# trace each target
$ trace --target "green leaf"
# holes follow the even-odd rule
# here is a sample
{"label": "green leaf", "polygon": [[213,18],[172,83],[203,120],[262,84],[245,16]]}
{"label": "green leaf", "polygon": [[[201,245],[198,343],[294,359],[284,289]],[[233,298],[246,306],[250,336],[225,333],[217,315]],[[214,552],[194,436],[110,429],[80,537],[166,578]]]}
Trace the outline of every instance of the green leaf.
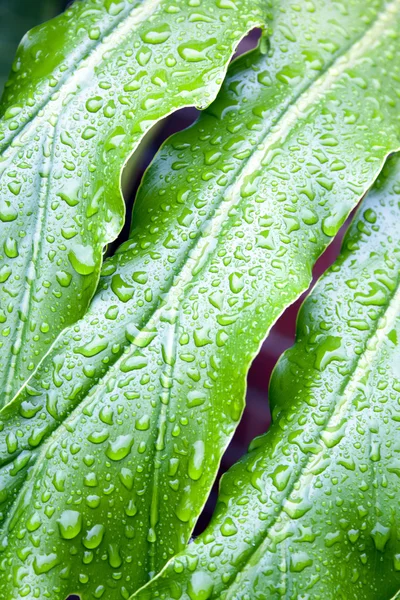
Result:
{"label": "green leaf", "polygon": [[31,31],[20,46],[0,108],[0,208],[0,329],[1,337],[0,382],[3,403],[7,403],[34,369],[62,329],[78,320],[85,312],[97,285],[104,246],[118,235],[124,219],[124,205],[120,189],[121,168],[153,124],[180,107],[191,105],[203,107],[213,100],[221,84],[230,58],[239,40],[254,26],[262,24],[262,1],[239,0],[235,3],[222,0],[205,0],[201,7],[186,0],[87,0],[73,4],[61,17]]}
{"label": "green leaf", "polygon": [[0,0],[0,97],[11,68],[12,60],[16,51],[18,43],[27,30],[38,24],[40,22],[55,16],[62,8],[63,3],[59,0],[37,0],[33,2],[30,0]]}
{"label": "green leaf", "polygon": [[187,550],[171,561],[162,574],[134,597],[138,600],[155,599],[225,600],[296,598],[363,600],[390,600],[400,588],[399,492],[400,484],[399,432],[400,428],[400,236],[399,221],[400,157],[388,161],[385,173],[365,201],[346,237],[341,255],[331,270],[322,279],[300,310],[296,345],[283,355],[273,375],[270,394],[274,417],[270,431],[252,444],[249,454],[223,477],[219,502],[211,525]]}
{"label": "green leaf", "polygon": [[[347,13],[329,0],[313,6],[289,2],[277,12],[268,58],[257,51],[233,64],[218,100],[191,129],[174,137],[164,146],[145,178],[136,203],[130,239],[105,266],[98,291],[85,318],[63,333],[27,386],[1,413],[0,453],[5,536],[1,584],[11,597],[35,589],[41,597],[63,598],[71,590],[87,596],[102,588],[108,599],[133,592],[185,545],[212,485],[222,454],[235,429],[243,409],[246,374],[263,338],[282,310],[302,293],[310,283],[312,266],[353,207],[372,184],[388,152],[399,147],[398,128],[397,66],[394,62],[399,42],[388,25],[399,27],[400,1],[374,13],[375,2],[355,2]],[[309,35],[310,18],[318,27],[319,37]],[[65,534],[65,520],[74,518],[77,525]],[[28,481],[23,485],[27,468],[35,462]]]}

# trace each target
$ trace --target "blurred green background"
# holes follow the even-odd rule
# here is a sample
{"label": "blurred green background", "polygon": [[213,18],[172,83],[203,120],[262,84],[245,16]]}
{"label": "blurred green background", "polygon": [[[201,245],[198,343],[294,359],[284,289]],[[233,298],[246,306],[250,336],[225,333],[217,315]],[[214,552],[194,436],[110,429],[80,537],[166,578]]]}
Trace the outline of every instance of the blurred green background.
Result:
{"label": "blurred green background", "polygon": [[26,31],[38,24],[54,16],[63,9],[66,3],[64,0],[0,0],[0,93],[2,93],[3,87],[8,76],[18,43]]}

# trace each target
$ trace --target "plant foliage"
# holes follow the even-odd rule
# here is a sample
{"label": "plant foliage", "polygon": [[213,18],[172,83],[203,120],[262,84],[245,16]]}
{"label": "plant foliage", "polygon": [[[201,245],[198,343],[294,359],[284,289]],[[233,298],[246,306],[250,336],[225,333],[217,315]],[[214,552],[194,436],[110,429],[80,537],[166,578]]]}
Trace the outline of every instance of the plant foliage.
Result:
{"label": "plant foliage", "polygon": [[[193,544],[187,545],[217,473],[220,460],[242,416],[247,372],[267,333],[281,313],[309,287],[314,264],[378,175],[388,154],[400,149],[399,95],[400,2],[379,0],[321,1],[177,0],[89,0],[74,3],[63,16],[30,32],[20,47],[2,103],[0,177],[1,241],[0,292],[2,408],[0,412],[0,599],[63,598],[74,592],[85,598],[188,598],[192,600],[330,597],[388,600],[398,588],[399,549],[395,534],[397,467],[390,466],[395,451],[396,358],[398,314],[397,158],[391,161],[352,227],[337,264],[307,301],[301,315],[297,345],[280,361],[271,385],[276,421],[266,437],[254,443],[252,452],[225,477],[219,507],[210,528]],[[135,202],[130,237],[105,263],[98,283],[104,246],[118,235],[125,217],[120,188],[121,168],[152,125],[176,108],[189,105],[205,107],[197,123],[166,141],[145,175]],[[225,70],[236,45],[250,28],[268,22],[271,32],[266,41]]]}
{"label": "plant foliage", "polygon": [[239,0],[236,12],[223,0],[206,0],[201,9],[185,1],[85,0],[74,4],[60,17],[31,31],[20,46],[0,107],[0,216],[3,240],[0,285],[2,353],[0,361],[0,380],[4,405],[10,400],[47,351],[59,332],[84,314],[97,284],[104,246],[118,235],[124,219],[124,206],[120,190],[121,169],[144,135],[155,122],[178,108],[190,105],[203,107],[213,100],[223,79],[227,64],[237,44],[249,29],[262,23],[260,1]]}
{"label": "plant foliage", "polygon": [[400,516],[397,499],[399,492],[399,467],[400,341],[400,231],[398,225],[400,214],[400,159],[390,161],[374,189],[365,200],[346,237],[341,254],[331,270],[320,281],[301,309],[295,346],[285,353],[278,364],[271,381],[270,397],[275,421],[266,435],[254,441],[247,456],[224,476],[218,505],[212,524],[183,554],[176,557],[163,574],[135,597],[141,600],[157,598],[191,599],[302,598],[361,600],[392,598],[400,585],[400,542],[397,534]]}

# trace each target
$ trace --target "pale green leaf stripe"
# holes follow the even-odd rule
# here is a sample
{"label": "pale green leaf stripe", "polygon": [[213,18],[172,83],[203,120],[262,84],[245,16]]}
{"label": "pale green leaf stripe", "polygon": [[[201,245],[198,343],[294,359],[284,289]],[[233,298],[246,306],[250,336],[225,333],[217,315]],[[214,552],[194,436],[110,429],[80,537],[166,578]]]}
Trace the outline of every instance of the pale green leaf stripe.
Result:
{"label": "pale green leaf stripe", "polygon": [[295,346],[284,355],[273,375],[270,394],[273,407],[273,424],[266,435],[254,441],[248,455],[223,477],[218,507],[211,525],[187,550],[173,559],[162,574],[134,597],[138,600],[172,599],[177,600],[245,600],[291,598],[308,598],[318,600],[390,600],[400,588],[399,494],[400,486],[399,434],[400,430],[400,228],[400,157],[389,161],[375,188],[364,202],[346,238],[339,260],[322,279],[301,309]]}
{"label": "pale green leaf stripe", "polygon": [[1,405],[8,402],[33,371],[61,330],[83,316],[97,284],[104,246],[115,238],[121,229],[124,217],[124,206],[120,188],[121,168],[153,124],[178,108],[190,105],[207,106],[216,95],[235,47],[248,30],[263,23],[263,1],[237,0],[204,0],[201,5],[189,0],[114,0],[86,0],[75,4],[60,17],[30,32],[20,46],[0,109],[0,224],[0,371]]}
{"label": "pale green leaf stripe", "polygon": [[33,2],[30,0],[0,0],[0,97],[1,95],[12,65],[12,61],[21,38],[26,32],[29,29],[46,19],[53,17],[62,10],[63,4],[61,0],[37,0]]}
{"label": "pale green leaf stripe", "polygon": [[[233,64],[218,100],[193,128],[170,139],[146,176],[137,201],[130,241],[106,265],[100,287],[87,316],[64,334],[19,397],[1,412],[2,503],[6,519],[1,581],[5,596],[23,597],[34,589],[57,600],[73,590],[89,598],[94,589],[112,599],[132,592],[165,564],[169,557],[185,545],[208,494],[222,454],[242,414],[246,372],[264,336],[281,311],[309,285],[312,266],[357,201],[369,189],[389,151],[398,148],[397,40],[389,26],[398,26],[400,3],[381,3],[351,2],[347,14],[328,0],[313,10],[311,4],[279,3],[269,57],[254,53]],[[10,510],[26,471],[31,449],[42,452],[25,487]],[[40,451],[40,446],[74,408],[78,407]],[[37,528],[31,538],[27,525]]]}

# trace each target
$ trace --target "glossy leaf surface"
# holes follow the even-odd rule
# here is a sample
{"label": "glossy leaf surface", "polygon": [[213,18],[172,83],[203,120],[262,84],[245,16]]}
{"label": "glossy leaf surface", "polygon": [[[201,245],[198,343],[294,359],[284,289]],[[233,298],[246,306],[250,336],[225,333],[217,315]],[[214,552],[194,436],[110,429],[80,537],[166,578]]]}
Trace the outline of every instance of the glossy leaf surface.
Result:
{"label": "glossy leaf surface", "polygon": [[161,575],[134,597],[138,600],[171,599],[286,599],[345,600],[390,600],[400,587],[399,495],[400,365],[400,228],[400,158],[389,161],[383,175],[364,203],[348,233],[339,259],[306,301],[300,313],[296,345],[284,354],[272,377],[270,396],[274,414],[273,425],[266,435],[255,440],[248,455],[223,477],[219,503],[211,525],[185,552],[175,558]]}
{"label": "glossy leaf surface", "polygon": [[61,330],[83,316],[97,285],[104,246],[115,238],[121,229],[124,217],[124,205],[120,189],[121,168],[153,124],[176,109],[190,105],[204,107],[213,100],[222,82],[227,65],[238,42],[253,26],[262,24],[260,1],[205,0],[200,7],[189,0],[86,0],[73,4],[63,15],[29,33],[20,46],[0,108],[0,235],[0,383],[3,405],[13,396],[32,372]]}
{"label": "glossy leaf surface", "polygon": [[[1,582],[6,594],[17,596],[37,590],[41,597],[61,598],[73,590],[90,599],[94,589],[110,598],[132,592],[165,564],[187,541],[211,487],[222,454],[242,413],[247,368],[276,317],[309,285],[312,266],[348,214],[374,180],[388,151],[398,149],[397,37],[389,27],[399,22],[400,3],[352,2],[347,13],[329,1],[315,7],[289,2],[277,9],[269,57],[256,52],[233,64],[218,100],[192,128],[167,142],[146,176],[136,204],[130,241],[105,266],[99,290],[86,317],[64,333],[20,395],[1,412],[2,506],[6,520]],[[41,453],[20,495],[13,501],[40,449]],[[312,35],[318,24],[319,36]]]}
{"label": "glossy leaf surface", "polygon": [[63,9],[63,4],[61,0],[37,0],[33,2],[30,0],[0,0],[0,97],[2,92],[11,68],[12,63],[18,44],[25,33],[34,26],[41,22],[54,16]]}

